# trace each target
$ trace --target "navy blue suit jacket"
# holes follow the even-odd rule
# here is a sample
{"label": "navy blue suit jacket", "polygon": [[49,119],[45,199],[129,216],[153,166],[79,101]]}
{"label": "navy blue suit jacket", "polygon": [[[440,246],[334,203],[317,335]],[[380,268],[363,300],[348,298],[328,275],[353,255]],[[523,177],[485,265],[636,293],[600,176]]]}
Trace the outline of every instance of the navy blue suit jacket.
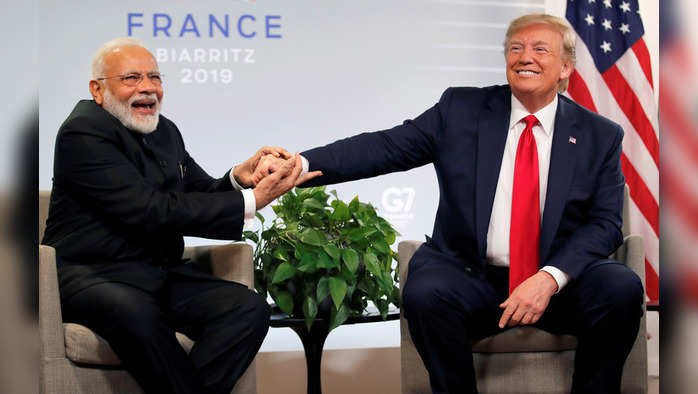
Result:
{"label": "navy blue suit jacket", "polygon": [[[411,266],[421,265],[435,259],[454,259],[465,264],[466,271],[483,274],[486,260],[486,239],[498,177],[508,131],[511,106],[511,89],[507,86],[493,86],[484,88],[448,88],[437,103],[419,116],[391,129],[358,135],[303,152],[310,164],[310,171],[322,170],[324,175],[309,182],[303,186],[339,183],[413,168],[433,162],[439,185],[440,197],[432,238],[415,253]],[[545,207],[543,214],[540,241],[541,266],[550,265],[558,268],[574,278],[592,265],[604,262],[622,242],[621,228],[624,180],[620,161],[623,132],[620,126],[581,107],[564,96],[559,96],[552,147]],[[576,138],[573,144],[569,137]]]}

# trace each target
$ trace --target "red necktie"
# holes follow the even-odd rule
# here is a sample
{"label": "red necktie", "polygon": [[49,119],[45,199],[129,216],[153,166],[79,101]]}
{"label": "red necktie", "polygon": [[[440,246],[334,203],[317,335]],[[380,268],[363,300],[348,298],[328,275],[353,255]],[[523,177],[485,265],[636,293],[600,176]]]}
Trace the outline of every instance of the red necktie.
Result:
{"label": "red necktie", "polygon": [[539,122],[534,115],[528,115],[523,120],[527,123],[519,140],[516,154],[513,185],[511,217],[510,248],[509,294],[525,280],[537,272],[539,268],[540,207],[539,202],[539,180],[538,157],[536,144],[533,134],[533,126]]}

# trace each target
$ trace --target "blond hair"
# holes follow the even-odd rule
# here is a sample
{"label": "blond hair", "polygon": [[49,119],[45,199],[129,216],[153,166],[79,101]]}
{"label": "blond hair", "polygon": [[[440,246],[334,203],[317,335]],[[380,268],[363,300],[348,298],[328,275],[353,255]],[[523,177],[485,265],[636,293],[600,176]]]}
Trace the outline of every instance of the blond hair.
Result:
{"label": "blond hair", "polygon": [[[547,25],[560,34],[562,38],[562,53],[563,59],[571,62],[573,68],[576,61],[576,55],[575,44],[576,38],[573,29],[566,20],[558,17],[546,14],[527,14],[512,20],[505,34],[504,49],[507,54],[511,38],[515,33],[523,28],[533,25],[542,24]],[[567,77],[559,82],[558,87],[558,92],[563,93],[567,89],[569,81]]]}

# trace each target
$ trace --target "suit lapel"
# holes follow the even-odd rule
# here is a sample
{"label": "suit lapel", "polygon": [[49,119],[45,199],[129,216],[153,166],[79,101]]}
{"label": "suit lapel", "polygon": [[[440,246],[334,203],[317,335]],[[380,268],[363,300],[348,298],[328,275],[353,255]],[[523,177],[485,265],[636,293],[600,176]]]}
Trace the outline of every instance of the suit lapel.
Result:
{"label": "suit lapel", "polygon": [[483,112],[478,121],[478,141],[476,187],[476,227],[478,246],[481,257],[485,258],[487,233],[502,159],[508,133],[508,127],[511,108],[511,94],[509,89],[502,89],[494,93],[489,99]]}
{"label": "suit lapel", "polygon": [[558,228],[569,190],[577,158],[576,140],[573,144],[569,137],[576,138],[582,137],[579,130],[576,126],[576,118],[572,106],[560,96],[555,121],[555,126],[552,144],[546,199],[541,228],[540,247],[541,265],[545,262],[553,240]]}

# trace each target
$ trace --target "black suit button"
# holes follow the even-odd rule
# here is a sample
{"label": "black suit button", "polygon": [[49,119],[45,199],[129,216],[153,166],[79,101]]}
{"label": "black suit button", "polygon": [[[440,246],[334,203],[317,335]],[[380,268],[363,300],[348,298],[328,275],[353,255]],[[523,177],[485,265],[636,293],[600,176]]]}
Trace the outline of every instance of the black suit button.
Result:
{"label": "black suit button", "polygon": [[163,167],[166,167],[167,165],[167,161],[165,160],[160,160],[159,164]]}

